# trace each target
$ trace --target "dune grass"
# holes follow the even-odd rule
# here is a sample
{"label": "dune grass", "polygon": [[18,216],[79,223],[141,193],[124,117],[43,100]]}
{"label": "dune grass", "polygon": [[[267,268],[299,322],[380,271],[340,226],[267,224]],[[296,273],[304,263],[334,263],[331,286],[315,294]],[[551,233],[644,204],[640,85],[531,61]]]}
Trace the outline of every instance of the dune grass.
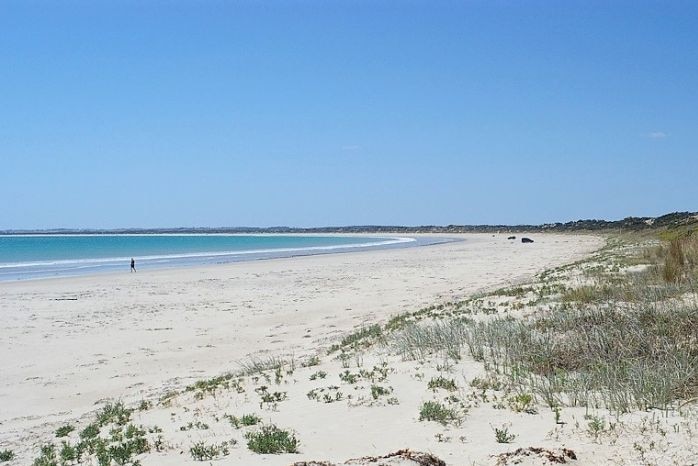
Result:
{"label": "dune grass", "polygon": [[[611,250],[603,252],[607,265],[600,266],[590,283],[564,291],[557,304],[539,310],[529,318],[495,316],[475,321],[463,318],[409,324],[388,339],[391,348],[406,359],[422,360],[433,355],[441,355],[458,360],[466,350],[475,360],[483,362],[491,373],[504,375],[519,392],[529,393],[553,407],[566,405],[608,408],[616,413],[655,408],[666,410],[677,408],[682,401],[698,397],[698,279],[698,235],[686,234],[667,242],[638,251],[638,262],[647,266],[639,272],[622,273],[617,263],[622,261]],[[597,266],[585,265],[590,270]]]}
{"label": "dune grass", "polygon": [[525,321],[501,318],[471,326],[466,335],[467,345],[473,357],[492,365],[495,369],[534,389],[551,405],[562,404],[589,406],[605,406],[610,409],[625,412],[635,409],[661,408],[668,409],[680,400],[698,396],[698,346],[695,339],[698,322],[698,309],[691,306],[675,306],[665,305],[639,306],[627,310],[597,309],[559,311]]}
{"label": "dune grass", "polygon": [[660,246],[659,254],[663,257],[662,272],[662,276],[666,282],[678,283],[695,281],[698,277],[696,273],[698,270],[698,235],[694,234],[689,234],[684,236],[675,238],[670,241],[668,245]]}
{"label": "dune grass", "polygon": [[328,351],[328,355],[341,349],[352,349],[354,350],[369,347],[377,341],[382,339],[384,335],[383,328],[378,324],[374,324],[367,326],[363,326],[351,333],[347,335],[337,344],[332,345]]}
{"label": "dune grass", "polygon": [[284,369],[293,372],[296,366],[294,358],[285,358],[280,356],[272,355],[271,356],[261,357],[251,357],[246,360],[239,362],[239,367],[238,376],[246,376],[258,374],[266,371]]}
{"label": "dune grass", "polygon": [[421,360],[428,356],[435,354],[444,354],[453,359],[460,359],[461,350],[465,341],[465,335],[472,320],[459,318],[450,321],[440,320],[428,323],[411,324],[393,336],[390,345],[404,358],[410,360]]}
{"label": "dune grass", "polygon": [[698,236],[685,235],[659,246],[642,251],[641,256],[649,262],[643,272],[618,276],[619,280],[602,282],[577,288],[562,295],[563,305],[528,319],[497,318],[468,326],[465,332],[465,338],[470,354],[523,385],[531,387],[551,405],[562,404],[605,407],[621,412],[654,408],[671,409],[683,400],[698,397],[698,307],[695,276],[698,269]]}

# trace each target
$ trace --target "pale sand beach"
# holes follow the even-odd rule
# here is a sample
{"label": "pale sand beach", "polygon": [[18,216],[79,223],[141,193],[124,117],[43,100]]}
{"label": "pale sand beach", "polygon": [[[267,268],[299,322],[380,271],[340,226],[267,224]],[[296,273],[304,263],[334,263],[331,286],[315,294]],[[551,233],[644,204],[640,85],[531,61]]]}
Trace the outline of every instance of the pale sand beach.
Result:
{"label": "pale sand beach", "polygon": [[[24,441],[61,422],[77,419],[96,408],[95,403],[102,400],[122,400],[127,403],[156,398],[171,389],[180,389],[197,380],[239,368],[238,362],[258,353],[306,358],[340,339],[342,335],[369,323],[383,322],[395,314],[470,296],[475,292],[520,282],[545,269],[581,259],[604,244],[600,237],[580,235],[534,234],[535,244],[507,241],[506,235],[472,234],[455,236],[464,241],[422,247],[313,256],[167,270],[100,275],[83,277],[0,283],[0,313],[4,325],[0,338],[0,443],[9,445]],[[341,433],[343,423],[317,419],[317,429],[336,431],[342,445],[332,448],[318,444],[305,432],[303,452],[334,455],[338,461],[342,456],[377,450],[368,444],[366,431],[350,440]],[[412,446],[394,431],[390,446]],[[265,459],[262,464],[289,464],[289,460]]]}

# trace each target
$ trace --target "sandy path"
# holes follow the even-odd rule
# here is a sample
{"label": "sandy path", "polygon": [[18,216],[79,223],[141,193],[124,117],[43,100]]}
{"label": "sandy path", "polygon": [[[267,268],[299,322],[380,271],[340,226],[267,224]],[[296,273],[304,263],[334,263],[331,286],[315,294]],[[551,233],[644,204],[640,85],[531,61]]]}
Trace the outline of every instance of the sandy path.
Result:
{"label": "sandy path", "polygon": [[563,235],[534,235],[536,243],[528,245],[508,241],[502,236],[472,234],[462,236],[466,241],[425,247],[305,257],[172,270],[0,284],[0,314],[4,326],[0,336],[0,441],[16,440],[44,422],[77,417],[92,409],[96,401],[107,398],[133,400],[206,376],[237,368],[236,362],[255,352],[307,354],[353,327],[440,301],[462,297],[480,289],[517,281],[543,269],[578,259],[603,244],[599,237]]}

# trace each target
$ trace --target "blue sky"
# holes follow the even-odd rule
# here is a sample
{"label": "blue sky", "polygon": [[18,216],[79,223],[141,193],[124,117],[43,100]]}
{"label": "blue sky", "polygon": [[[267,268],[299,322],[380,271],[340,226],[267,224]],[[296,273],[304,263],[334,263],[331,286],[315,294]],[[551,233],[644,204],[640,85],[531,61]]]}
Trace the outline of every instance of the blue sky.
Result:
{"label": "blue sky", "polygon": [[137,1],[3,1],[0,10],[0,228],[290,225],[538,223],[579,219],[653,215],[679,210],[698,210],[698,2],[588,1],[471,1],[222,2],[194,1]]}

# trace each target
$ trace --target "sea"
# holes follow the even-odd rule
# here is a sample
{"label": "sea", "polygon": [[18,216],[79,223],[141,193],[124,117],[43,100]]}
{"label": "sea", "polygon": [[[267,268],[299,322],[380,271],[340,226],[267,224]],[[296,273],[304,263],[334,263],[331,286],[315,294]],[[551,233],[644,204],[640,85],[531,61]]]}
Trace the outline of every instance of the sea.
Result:
{"label": "sea", "polygon": [[423,245],[447,240],[436,238],[424,238],[323,235],[227,234],[33,234],[29,235],[0,235],[0,281],[20,280],[85,275],[109,272],[129,272],[131,257],[135,260],[137,272],[161,268],[182,267],[297,256]]}

